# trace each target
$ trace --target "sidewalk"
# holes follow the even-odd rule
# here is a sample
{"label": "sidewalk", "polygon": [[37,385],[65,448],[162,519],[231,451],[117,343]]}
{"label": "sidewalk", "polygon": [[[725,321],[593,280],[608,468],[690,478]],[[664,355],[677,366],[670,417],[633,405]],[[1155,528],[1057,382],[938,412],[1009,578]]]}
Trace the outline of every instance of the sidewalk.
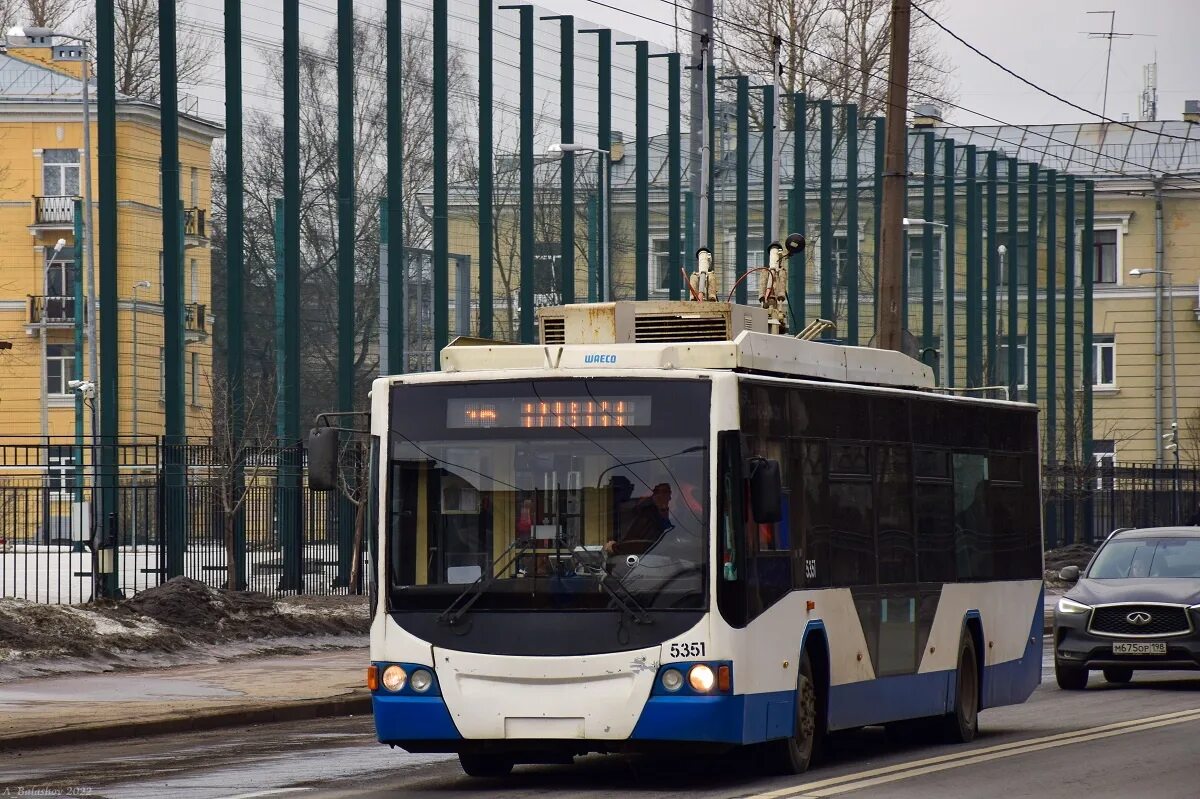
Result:
{"label": "sidewalk", "polygon": [[0,684],[0,750],[30,748],[251,724],[371,713],[370,696],[365,686],[366,648],[287,656],[276,656],[183,667],[17,680]]}

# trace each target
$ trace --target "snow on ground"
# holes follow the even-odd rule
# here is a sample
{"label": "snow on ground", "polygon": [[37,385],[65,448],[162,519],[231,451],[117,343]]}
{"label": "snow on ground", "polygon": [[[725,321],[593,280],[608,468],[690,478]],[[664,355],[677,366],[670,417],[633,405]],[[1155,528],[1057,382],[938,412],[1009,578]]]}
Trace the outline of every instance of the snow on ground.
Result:
{"label": "snow on ground", "polygon": [[275,598],[259,593],[220,590],[182,576],[139,593],[129,599],[81,605],[48,604],[16,599],[0,599],[0,681],[36,674],[152,667],[221,660],[252,655],[302,652],[331,647],[366,647],[370,616],[364,596],[310,596]]}

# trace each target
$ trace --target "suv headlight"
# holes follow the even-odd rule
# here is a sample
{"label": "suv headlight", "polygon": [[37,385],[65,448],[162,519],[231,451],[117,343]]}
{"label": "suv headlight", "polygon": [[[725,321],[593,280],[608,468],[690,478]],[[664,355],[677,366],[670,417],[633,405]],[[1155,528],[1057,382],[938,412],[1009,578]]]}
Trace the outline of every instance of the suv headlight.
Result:
{"label": "suv headlight", "polygon": [[1091,606],[1086,605],[1064,597],[1058,601],[1056,608],[1056,613],[1069,614],[1080,614],[1088,612],[1092,609]]}

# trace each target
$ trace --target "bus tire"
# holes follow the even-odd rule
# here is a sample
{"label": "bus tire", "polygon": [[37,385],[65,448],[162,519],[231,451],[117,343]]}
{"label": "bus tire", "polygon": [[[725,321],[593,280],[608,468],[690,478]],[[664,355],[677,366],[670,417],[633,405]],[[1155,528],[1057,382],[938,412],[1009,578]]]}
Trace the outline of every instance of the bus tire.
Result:
{"label": "bus tire", "polygon": [[969,743],[974,739],[978,729],[979,691],[979,679],[978,662],[973,639],[969,633],[964,632],[959,651],[957,670],[954,710],[943,718],[944,737],[951,743]]}
{"label": "bus tire", "polygon": [[1065,664],[1055,659],[1055,678],[1060,689],[1070,691],[1081,691],[1086,689],[1088,682],[1089,674],[1088,669],[1074,665]]}
{"label": "bus tire", "polygon": [[806,651],[801,657],[796,696],[796,708],[795,731],[791,737],[768,742],[764,747],[764,764],[770,773],[788,775],[804,773],[813,763],[819,742],[820,721],[818,717],[819,703],[817,693],[818,689],[809,655]]}
{"label": "bus tire", "polygon": [[494,753],[459,753],[459,759],[461,768],[468,776],[478,778],[495,778],[509,775],[513,769],[514,763],[512,759]]}

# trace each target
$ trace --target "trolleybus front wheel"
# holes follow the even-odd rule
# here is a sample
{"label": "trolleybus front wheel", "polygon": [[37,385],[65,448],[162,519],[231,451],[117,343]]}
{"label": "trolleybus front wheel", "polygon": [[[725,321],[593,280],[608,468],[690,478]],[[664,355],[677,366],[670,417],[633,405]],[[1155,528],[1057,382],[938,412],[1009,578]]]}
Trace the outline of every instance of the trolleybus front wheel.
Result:
{"label": "trolleybus front wheel", "polygon": [[817,688],[809,655],[806,651],[801,657],[796,696],[796,707],[795,730],[791,737],[766,743],[764,748],[765,764],[770,772],[781,774],[799,774],[807,771],[813,762],[818,743],[819,731]]}

